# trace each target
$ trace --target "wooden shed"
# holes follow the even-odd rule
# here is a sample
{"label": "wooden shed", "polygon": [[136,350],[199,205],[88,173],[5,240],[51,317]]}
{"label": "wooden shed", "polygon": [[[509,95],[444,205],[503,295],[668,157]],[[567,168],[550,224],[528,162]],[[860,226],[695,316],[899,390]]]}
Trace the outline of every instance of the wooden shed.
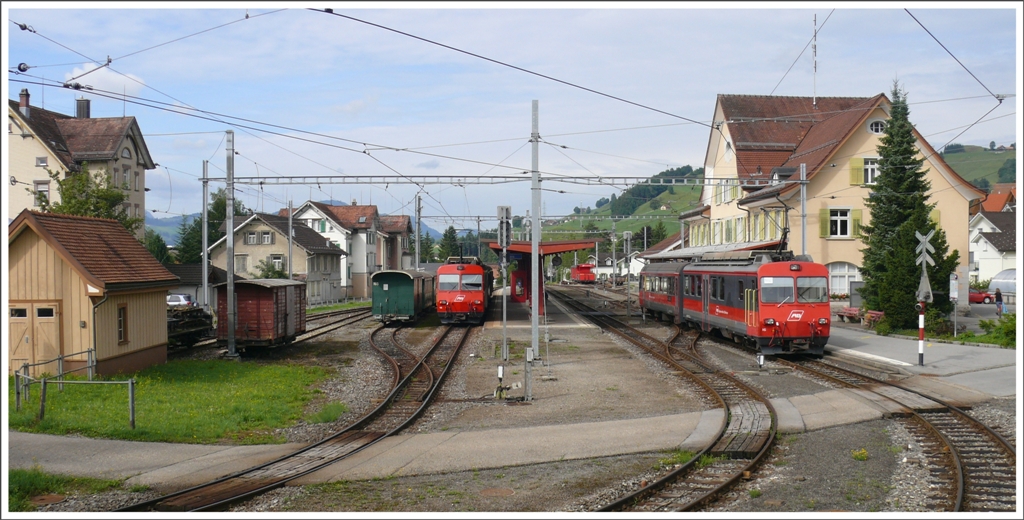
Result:
{"label": "wooden shed", "polygon": [[[252,279],[235,281],[234,285],[236,313],[235,324],[235,340],[237,348],[278,346],[289,343],[306,330],[306,284],[300,281],[281,279]],[[228,338],[228,316],[223,310],[218,314],[217,325],[217,341],[226,342]],[[227,309],[227,283],[215,285],[217,292],[217,309]]]}
{"label": "wooden shed", "polygon": [[86,366],[93,349],[96,373],[103,375],[130,372],[167,361],[166,292],[177,287],[179,279],[160,264],[133,235],[115,220],[53,214],[23,210],[9,225],[8,303],[9,315],[8,359],[10,372],[28,363],[32,375],[57,374],[56,357],[65,355],[65,371]]}

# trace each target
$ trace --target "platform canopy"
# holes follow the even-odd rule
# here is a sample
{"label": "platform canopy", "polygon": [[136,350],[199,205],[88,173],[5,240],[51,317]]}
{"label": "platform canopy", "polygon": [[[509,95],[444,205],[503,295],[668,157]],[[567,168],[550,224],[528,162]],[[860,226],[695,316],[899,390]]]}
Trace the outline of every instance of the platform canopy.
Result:
{"label": "platform canopy", "polygon": [[[538,244],[540,255],[544,256],[588,249],[594,247],[595,242],[605,242],[604,237],[584,240],[552,241],[543,241]],[[509,252],[532,254],[532,241],[513,241],[508,248]],[[500,254],[501,248],[497,241],[487,243],[488,247],[496,252]]]}

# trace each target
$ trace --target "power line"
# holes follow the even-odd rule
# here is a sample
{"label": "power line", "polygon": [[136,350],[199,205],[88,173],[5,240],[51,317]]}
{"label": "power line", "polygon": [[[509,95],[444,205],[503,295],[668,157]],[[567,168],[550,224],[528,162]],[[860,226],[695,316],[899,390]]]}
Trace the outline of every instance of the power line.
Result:
{"label": "power line", "polygon": [[931,33],[909,10],[905,8],[905,12],[913,18],[943,49],[966,71],[993,97],[997,99],[1001,103],[1003,98],[995,94],[977,78],[974,73],[969,70],[956,56],[951,53],[948,48]]}
{"label": "power line", "polygon": [[615,100],[693,123],[702,125],[711,128],[710,124],[705,123],[631,101],[549,76],[470,52],[395,29],[349,16],[336,13],[331,9],[320,10],[316,9],[309,9],[312,11],[326,13],[382,29],[438,46],[523,72]]}

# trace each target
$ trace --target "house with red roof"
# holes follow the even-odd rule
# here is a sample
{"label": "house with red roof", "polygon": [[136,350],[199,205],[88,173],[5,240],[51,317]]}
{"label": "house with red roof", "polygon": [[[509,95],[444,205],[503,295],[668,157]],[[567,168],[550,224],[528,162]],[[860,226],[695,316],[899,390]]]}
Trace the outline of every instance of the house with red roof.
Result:
{"label": "house with red roof", "polygon": [[130,233],[116,220],[35,212],[25,209],[9,224],[8,305],[8,357],[10,370],[16,370],[28,363],[30,375],[58,374],[57,357],[64,356],[63,371],[90,367],[101,376],[136,371],[151,365],[165,363],[167,357],[166,294],[179,286],[179,278],[170,272]]}
{"label": "house with red roof", "polygon": [[[354,199],[351,205],[335,205],[312,201],[308,201],[294,210],[294,218],[304,223],[330,241],[348,252],[342,282],[346,289],[346,297],[359,298],[369,298],[371,294],[370,287],[370,277],[375,271],[409,269],[414,265],[413,251],[410,246],[410,240],[414,240],[411,219],[408,215],[379,215],[376,205],[359,205]],[[283,208],[278,215],[287,216],[288,210]]]}
{"label": "house with red roof", "polygon": [[[680,215],[685,240],[680,249],[647,255],[649,260],[662,260],[707,252],[781,248],[806,255],[829,268],[831,293],[849,293],[850,282],[859,281],[862,256],[861,226],[869,223],[869,213],[865,204],[879,174],[877,149],[891,110],[891,102],[884,93],[869,97],[801,97],[722,94],[717,97],[704,165],[706,180],[698,208]],[[968,221],[971,202],[981,199],[984,193],[959,176],[915,129],[916,143],[931,185],[930,202],[937,205],[930,217],[945,231],[950,250],[959,250],[963,268],[967,266],[969,245]],[[792,182],[800,179],[803,170],[807,184]]]}
{"label": "house with red roof", "polygon": [[[23,209],[38,209],[37,192],[54,201],[60,197],[56,187],[46,170],[58,171],[64,176],[80,173],[86,164],[91,173],[106,172],[126,193],[125,211],[131,217],[145,217],[146,170],[155,169],[156,164],[150,154],[137,121],[134,117],[91,117],[90,99],[76,99],[76,113],[74,117],[30,105],[30,93],[27,88],[21,91],[19,100],[9,100],[9,155],[7,159],[12,186],[9,193],[9,219],[14,219]],[[145,231],[144,226],[140,226],[138,238],[143,238]]]}
{"label": "house with red roof", "polygon": [[982,201],[980,211],[985,212],[995,212],[1014,211],[1016,200],[1016,183],[999,183],[994,185],[986,198]]}

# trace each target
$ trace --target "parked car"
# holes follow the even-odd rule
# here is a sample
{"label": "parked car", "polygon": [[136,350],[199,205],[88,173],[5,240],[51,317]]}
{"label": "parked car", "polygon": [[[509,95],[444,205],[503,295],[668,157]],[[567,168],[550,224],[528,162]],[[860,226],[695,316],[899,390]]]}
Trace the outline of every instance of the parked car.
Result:
{"label": "parked car", "polygon": [[971,288],[969,294],[969,303],[981,303],[988,304],[994,302],[994,296],[988,292],[973,288]]}
{"label": "parked car", "polygon": [[198,305],[192,298],[190,294],[168,294],[166,299],[168,307],[179,307],[181,306],[194,307]]}

